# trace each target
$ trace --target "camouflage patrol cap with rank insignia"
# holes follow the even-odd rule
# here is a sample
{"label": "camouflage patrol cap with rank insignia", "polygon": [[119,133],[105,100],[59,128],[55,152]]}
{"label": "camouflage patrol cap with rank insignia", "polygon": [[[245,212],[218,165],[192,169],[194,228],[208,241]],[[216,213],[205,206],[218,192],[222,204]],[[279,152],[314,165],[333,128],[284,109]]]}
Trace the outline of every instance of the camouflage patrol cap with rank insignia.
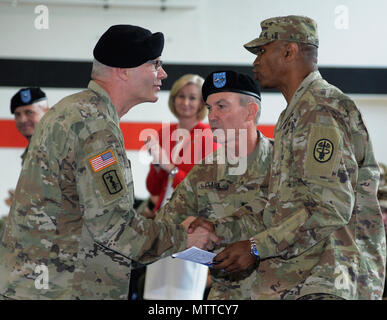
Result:
{"label": "camouflage patrol cap with rank insignia", "polygon": [[257,54],[260,47],[274,41],[279,40],[309,44],[318,47],[319,45],[317,26],[316,22],[312,19],[304,16],[296,16],[292,15],[290,16],[276,17],[267,19],[261,22],[262,31],[259,37],[245,44],[244,47],[253,54]]}

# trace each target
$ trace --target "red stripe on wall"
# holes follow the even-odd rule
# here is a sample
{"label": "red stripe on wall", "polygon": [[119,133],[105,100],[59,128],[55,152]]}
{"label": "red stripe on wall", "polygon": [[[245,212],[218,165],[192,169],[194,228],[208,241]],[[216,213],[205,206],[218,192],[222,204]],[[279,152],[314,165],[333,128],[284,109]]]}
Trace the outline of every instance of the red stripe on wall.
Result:
{"label": "red stripe on wall", "polygon": [[[140,150],[144,144],[144,141],[139,141],[140,133],[145,129],[152,129],[158,131],[162,127],[161,123],[130,122],[121,122],[120,125],[125,141],[125,148],[128,150]],[[23,148],[27,146],[27,141],[18,131],[15,124],[15,120],[6,120],[2,119],[4,120],[0,120],[0,147],[14,147]],[[274,138],[274,125],[259,125],[258,127],[262,133],[266,136],[270,138]]]}
{"label": "red stripe on wall", "polygon": [[15,121],[13,120],[6,120],[2,119],[4,120],[0,120],[0,147],[26,147],[28,143],[28,142],[19,132],[16,127]]}

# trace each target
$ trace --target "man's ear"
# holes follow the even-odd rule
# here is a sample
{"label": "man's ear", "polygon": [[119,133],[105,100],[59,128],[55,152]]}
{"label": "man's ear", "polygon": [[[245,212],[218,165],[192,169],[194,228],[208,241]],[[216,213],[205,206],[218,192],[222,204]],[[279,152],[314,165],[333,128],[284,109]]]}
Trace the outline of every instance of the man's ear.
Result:
{"label": "man's ear", "polygon": [[127,68],[113,68],[113,70],[112,70],[115,77],[121,80],[122,80],[126,81],[130,76],[130,70]]}
{"label": "man's ear", "polygon": [[252,120],[255,124],[257,114],[259,110],[259,106],[258,104],[254,102],[251,102],[247,104],[248,112],[248,116],[247,120]]}
{"label": "man's ear", "polygon": [[285,61],[290,62],[294,60],[297,56],[299,52],[299,47],[297,44],[297,43],[292,42],[287,44],[284,51],[284,55]]}

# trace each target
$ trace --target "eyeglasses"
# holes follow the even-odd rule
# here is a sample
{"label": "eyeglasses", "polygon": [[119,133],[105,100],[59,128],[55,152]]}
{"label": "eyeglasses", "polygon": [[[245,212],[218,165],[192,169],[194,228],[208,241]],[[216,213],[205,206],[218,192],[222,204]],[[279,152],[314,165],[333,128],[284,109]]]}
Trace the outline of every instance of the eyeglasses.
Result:
{"label": "eyeglasses", "polygon": [[162,60],[151,60],[147,61],[147,63],[152,64],[155,66],[155,70],[158,71],[162,68],[163,63]]}

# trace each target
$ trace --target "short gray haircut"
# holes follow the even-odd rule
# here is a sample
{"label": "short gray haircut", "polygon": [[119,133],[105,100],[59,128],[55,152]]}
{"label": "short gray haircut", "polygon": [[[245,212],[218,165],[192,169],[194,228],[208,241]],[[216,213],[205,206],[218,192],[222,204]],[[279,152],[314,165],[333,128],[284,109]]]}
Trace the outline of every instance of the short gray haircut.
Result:
{"label": "short gray haircut", "polygon": [[104,78],[106,75],[110,73],[112,68],[101,63],[95,59],[94,58],[93,62],[91,74],[91,79],[95,80],[98,79]]}
{"label": "short gray haircut", "polygon": [[243,94],[239,94],[240,99],[240,104],[241,106],[245,106],[249,103],[256,103],[258,106],[258,110],[256,118],[256,124],[258,124],[261,113],[261,101],[257,98],[250,95]]}

